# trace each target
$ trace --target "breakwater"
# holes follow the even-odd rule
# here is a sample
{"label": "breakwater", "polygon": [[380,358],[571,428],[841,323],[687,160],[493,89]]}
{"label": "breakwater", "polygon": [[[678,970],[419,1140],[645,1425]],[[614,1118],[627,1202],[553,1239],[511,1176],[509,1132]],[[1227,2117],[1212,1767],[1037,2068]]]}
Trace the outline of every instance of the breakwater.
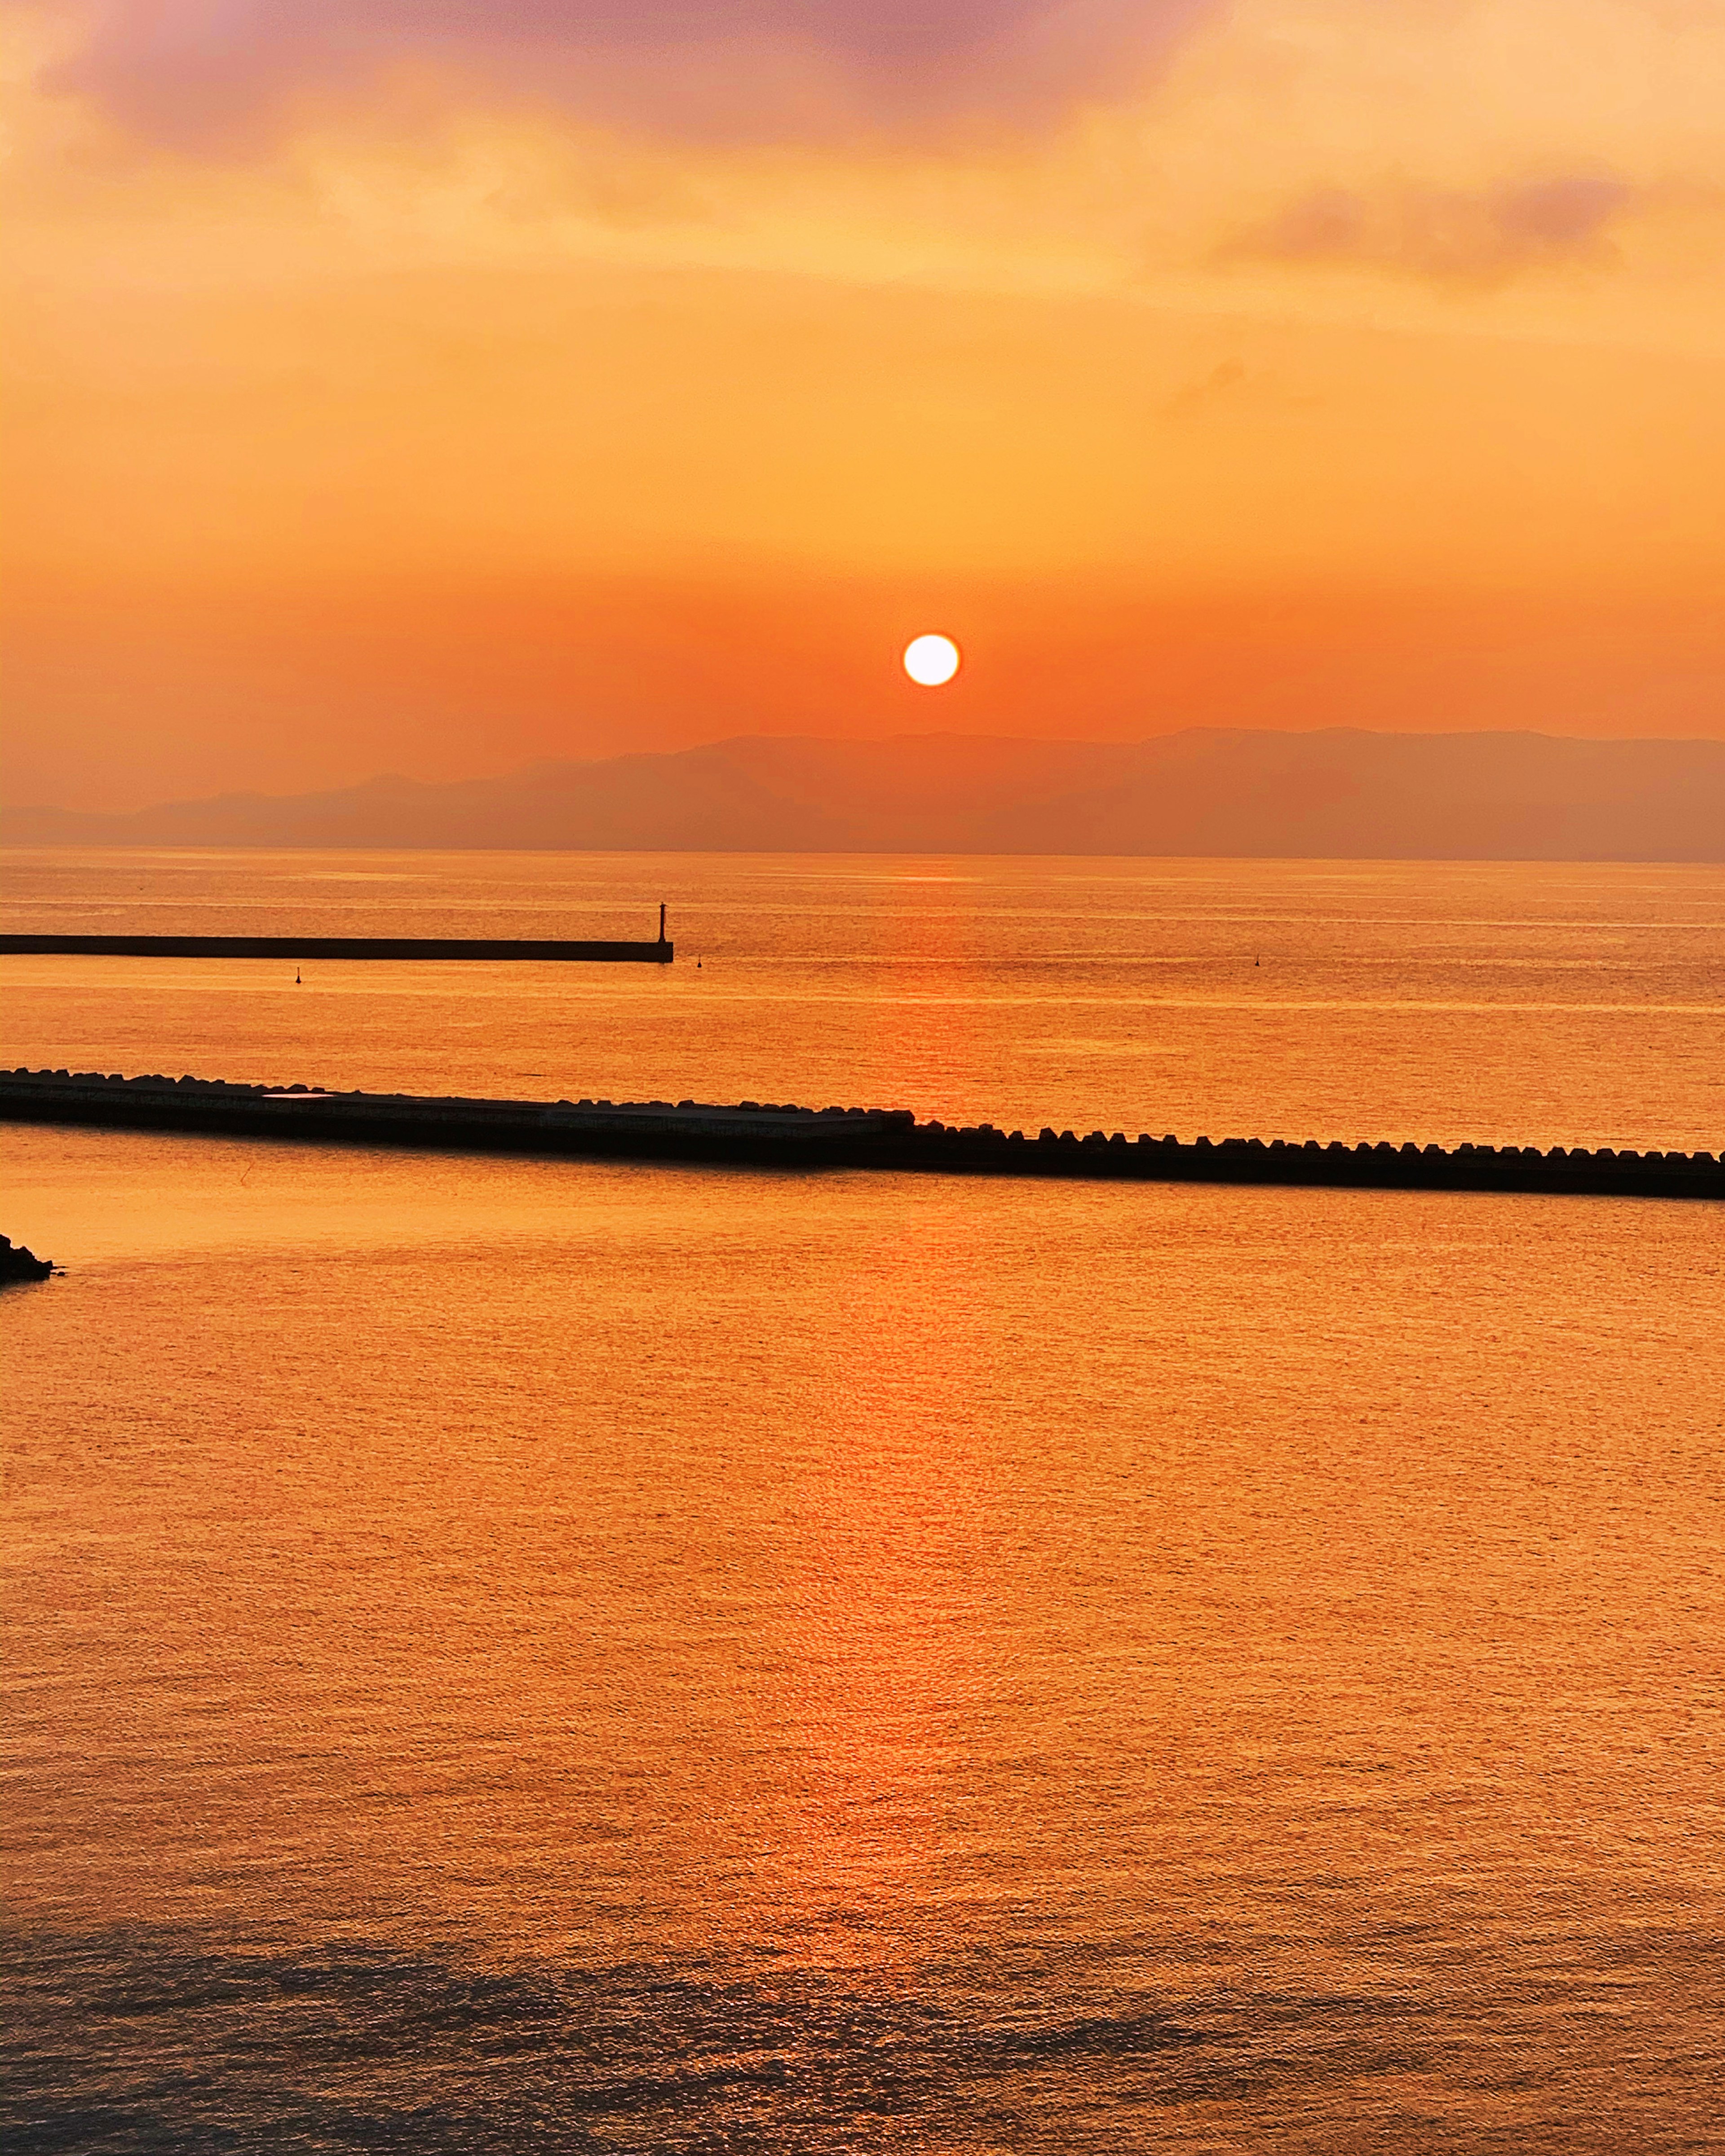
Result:
{"label": "breakwater", "polygon": [[344,961],[509,961],[672,963],[675,944],[662,937],[656,942],[579,941],[546,939],[136,935],[0,934],[0,956],[32,955]]}
{"label": "breakwater", "polygon": [[1725,1199],[1725,1164],[1712,1154],[1579,1149],[1193,1138],[1044,1130],[1034,1137],[986,1125],[959,1127],[917,1120],[908,1111],[752,1103],[538,1101],[328,1091],[208,1080],[20,1070],[0,1074],[0,1120],[321,1142],[794,1168],[855,1168],[1071,1178],[1469,1190]]}

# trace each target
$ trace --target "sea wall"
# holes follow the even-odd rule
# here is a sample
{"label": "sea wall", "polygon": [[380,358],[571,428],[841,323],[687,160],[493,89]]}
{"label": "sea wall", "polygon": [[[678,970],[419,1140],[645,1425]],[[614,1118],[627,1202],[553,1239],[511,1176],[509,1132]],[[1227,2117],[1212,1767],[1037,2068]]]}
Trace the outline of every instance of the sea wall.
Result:
{"label": "sea wall", "polygon": [[781,1168],[846,1168],[1076,1178],[1480,1190],[1713,1199],[1725,1199],[1725,1165],[1712,1153],[1435,1145],[1137,1136],[1043,1129],[1034,1138],[987,1124],[961,1127],[916,1121],[909,1111],[752,1103],[540,1101],[325,1091],[181,1077],[20,1070],[0,1074],[0,1119],[242,1137],[578,1157],[719,1163]]}
{"label": "sea wall", "polygon": [[272,959],[287,962],[331,961],[462,961],[670,964],[675,950],[670,940],[644,942],[473,938],[61,934],[0,934],[0,956],[87,956],[172,958]]}

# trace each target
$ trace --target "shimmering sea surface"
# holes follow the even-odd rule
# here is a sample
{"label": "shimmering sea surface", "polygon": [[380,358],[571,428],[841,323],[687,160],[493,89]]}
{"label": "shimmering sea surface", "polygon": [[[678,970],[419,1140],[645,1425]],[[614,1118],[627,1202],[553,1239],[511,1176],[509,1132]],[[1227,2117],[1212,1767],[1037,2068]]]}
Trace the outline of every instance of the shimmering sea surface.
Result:
{"label": "shimmering sea surface", "polygon": [[[41,2151],[826,2152],[1686,2150],[1725,2148],[1725,1220],[1693,1203],[775,1173],[410,1154],[5,1127],[0,1226],[68,1270],[5,1295],[7,1938],[0,2148]],[[1224,1136],[1725,1146],[1725,878],[1717,869],[1124,861],[33,852],[8,864],[8,927],[650,936],[667,899],[678,963],[655,969],[286,966],[8,959],[0,1062],[495,1094],[907,1106],[952,1120]]]}

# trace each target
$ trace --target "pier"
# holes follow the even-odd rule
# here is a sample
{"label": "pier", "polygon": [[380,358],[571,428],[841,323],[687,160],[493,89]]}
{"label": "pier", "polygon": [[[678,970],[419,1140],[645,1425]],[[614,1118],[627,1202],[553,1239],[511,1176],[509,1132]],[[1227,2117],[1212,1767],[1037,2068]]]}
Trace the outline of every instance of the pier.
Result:
{"label": "pier", "polygon": [[241,936],[33,935],[0,934],[0,956],[92,956],[126,957],[371,961],[513,961],[670,964],[675,945],[663,937],[656,942],[588,941],[530,939]]}
{"label": "pier", "polygon": [[854,1169],[1076,1179],[1476,1191],[1725,1199],[1725,1163],[1709,1152],[1460,1146],[1142,1136],[1043,1129],[1034,1137],[984,1124],[957,1127],[901,1111],[753,1103],[542,1101],[331,1091],[208,1080],[19,1070],[0,1073],[0,1121],[382,1147],[803,1169]]}
{"label": "pier", "polygon": [[0,956],[59,956],[303,961],[460,961],[670,964],[675,947],[666,934],[666,905],[660,904],[658,939],[650,942],[453,937],[336,937],[316,935],[250,936],[90,934],[0,934]]}

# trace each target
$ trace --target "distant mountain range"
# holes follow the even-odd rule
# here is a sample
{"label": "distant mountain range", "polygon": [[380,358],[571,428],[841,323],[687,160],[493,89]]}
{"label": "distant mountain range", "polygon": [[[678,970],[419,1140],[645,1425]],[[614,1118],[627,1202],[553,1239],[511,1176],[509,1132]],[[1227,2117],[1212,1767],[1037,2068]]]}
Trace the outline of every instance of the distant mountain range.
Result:
{"label": "distant mountain range", "polygon": [[391,776],[338,791],[283,797],[239,793],[115,815],[21,808],[0,814],[0,838],[9,843],[60,844],[847,852],[937,852],[1332,858],[1725,860],[1725,741],[1571,739],[1525,732],[1394,734],[1341,729],[1304,733],[1194,729],[1131,743],[1060,742],[942,735],[863,740],[750,737],[679,752],[536,764],[505,777],[434,785]]}

